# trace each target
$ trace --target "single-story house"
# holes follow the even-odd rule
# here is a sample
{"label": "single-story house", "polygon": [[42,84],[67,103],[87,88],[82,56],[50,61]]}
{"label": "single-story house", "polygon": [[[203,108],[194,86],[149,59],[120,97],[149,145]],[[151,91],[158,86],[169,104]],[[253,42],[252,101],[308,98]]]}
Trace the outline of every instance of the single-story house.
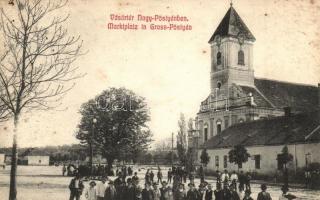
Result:
{"label": "single-story house", "polygon": [[28,155],[27,157],[28,165],[30,165],[37,166],[35,165],[42,166],[47,166],[49,165],[50,157],[46,155]]}
{"label": "single-story house", "polygon": [[198,158],[200,157],[201,149],[206,149],[210,157],[210,161],[206,168],[213,170],[237,170],[238,166],[229,162],[228,153],[235,145],[241,145],[245,147],[250,155],[249,160],[243,164],[241,170],[245,171],[256,172],[263,174],[275,173],[284,166],[279,156],[282,152],[283,147],[287,145],[289,153],[293,156],[293,160],[288,164],[288,168],[295,169],[307,167],[309,163],[320,162],[320,112],[315,111],[313,112],[296,114],[294,115],[290,114],[286,116],[277,117],[268,119],[264,119],[236,124],[226,129],[219,134],[210,139],[200,146],[198,153]]}

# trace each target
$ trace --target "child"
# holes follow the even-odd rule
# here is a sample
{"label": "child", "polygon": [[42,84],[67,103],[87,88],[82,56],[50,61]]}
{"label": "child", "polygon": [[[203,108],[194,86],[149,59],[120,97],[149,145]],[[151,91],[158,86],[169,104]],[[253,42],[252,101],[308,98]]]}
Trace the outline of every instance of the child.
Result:
{"label": "child", "polygon": [[95,185],[97,184],[93,181],[91,181],[89,185],[89,189],[88,187],[85,194],[86,199],[91,200],[95,200],[97,199],[96,194],[96,190]]}

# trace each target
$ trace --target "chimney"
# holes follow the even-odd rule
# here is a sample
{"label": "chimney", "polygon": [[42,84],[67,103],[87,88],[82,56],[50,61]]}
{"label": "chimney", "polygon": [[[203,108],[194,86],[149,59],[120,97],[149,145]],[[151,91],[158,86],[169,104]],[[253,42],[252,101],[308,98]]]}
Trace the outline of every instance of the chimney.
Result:
{"label": "chimney", "polygon": [[284,110],[285,116],[289,117],[290,115],[291,117],[291,107],[284,107]]}

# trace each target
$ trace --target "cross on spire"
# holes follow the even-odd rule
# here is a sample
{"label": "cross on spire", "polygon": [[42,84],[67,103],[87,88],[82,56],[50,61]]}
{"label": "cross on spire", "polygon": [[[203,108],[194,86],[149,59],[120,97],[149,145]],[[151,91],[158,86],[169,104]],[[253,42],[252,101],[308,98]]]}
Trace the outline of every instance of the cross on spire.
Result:
{"label": "cross on spire", "polygon": [[233,4],[233,0],[230,0],[230,5],[232,8]]}

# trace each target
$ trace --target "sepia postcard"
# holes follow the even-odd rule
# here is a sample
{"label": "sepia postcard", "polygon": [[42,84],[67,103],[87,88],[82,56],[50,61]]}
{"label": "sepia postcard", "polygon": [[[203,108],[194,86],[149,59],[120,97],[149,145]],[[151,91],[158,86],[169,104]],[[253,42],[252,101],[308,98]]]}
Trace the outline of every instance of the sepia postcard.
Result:
{"label": "sepia postcard", "polygon": [[314,200],[319,199],[320,189],[320,2],[316,0],[91,0],[0,0],[0,199],[19,200],[191,200],[244,200],[299,199]]}

